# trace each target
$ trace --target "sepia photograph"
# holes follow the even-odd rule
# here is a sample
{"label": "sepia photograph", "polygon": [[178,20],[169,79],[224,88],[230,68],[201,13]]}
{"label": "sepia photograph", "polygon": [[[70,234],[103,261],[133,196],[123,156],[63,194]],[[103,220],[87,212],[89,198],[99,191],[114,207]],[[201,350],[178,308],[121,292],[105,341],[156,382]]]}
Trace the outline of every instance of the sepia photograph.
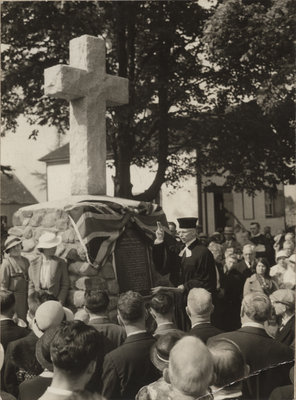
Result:
{"label": "sepia photograph", "polygon": [[53,0],[25,1],[1,0],[1,149],[0,364],[1,375],[0,400],[294,400],[296,254],[295,125],[295,46],[296,8],[293,0]]}

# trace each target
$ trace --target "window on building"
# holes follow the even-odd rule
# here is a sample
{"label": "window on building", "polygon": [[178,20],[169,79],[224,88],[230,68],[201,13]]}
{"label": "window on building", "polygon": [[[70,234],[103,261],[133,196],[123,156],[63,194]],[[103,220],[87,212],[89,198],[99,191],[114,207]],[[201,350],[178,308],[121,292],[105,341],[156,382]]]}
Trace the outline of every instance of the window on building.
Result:
{"label": "window on building", "polygon": [[242,201],[243,215],[243,219],[246,220],[250,220],[255,218],[254,207],[254,200],[253,196],[249,196],[245,190],[242,193]]}
{"label": "window on building", "polygon": [[265,217],[274,217],[274,196],[269,192],[265,192]]}

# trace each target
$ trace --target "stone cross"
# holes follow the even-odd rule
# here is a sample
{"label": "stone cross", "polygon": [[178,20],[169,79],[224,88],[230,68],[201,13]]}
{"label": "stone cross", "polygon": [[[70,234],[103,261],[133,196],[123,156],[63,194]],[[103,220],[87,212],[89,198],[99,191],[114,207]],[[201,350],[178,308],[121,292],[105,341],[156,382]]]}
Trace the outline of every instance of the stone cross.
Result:
{"label": "stone cross", "polygon": [[71,179],[71,195],[85,194],[98,195],[106,195],[106,106],[114,106],[128,103],[128,80],[124,78],[108,75],[105,70],[105,41],[99,38],[87,35],[83,35],[70,41],[70,65],[58,65],[45,69],[44,74],[45,80],[44,89],[47,96],[70,100],[70,157]]}

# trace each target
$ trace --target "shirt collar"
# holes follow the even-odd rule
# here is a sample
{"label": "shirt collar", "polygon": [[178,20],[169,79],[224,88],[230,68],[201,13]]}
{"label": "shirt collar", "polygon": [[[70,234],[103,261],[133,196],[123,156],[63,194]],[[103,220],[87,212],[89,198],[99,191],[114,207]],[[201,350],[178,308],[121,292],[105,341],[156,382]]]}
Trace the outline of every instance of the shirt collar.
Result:
{"label": "shirt collar", "polygon": [[138,331],[132,332],[127,335],[127,337],[135,335],[142,333],[146,333],[148,331],[144,330],[140,330]]}
{"label": "shirt collar", "polygon": [[12,318],[10,318],[0,315],[0,321],[10,320],[13,321]]}
{"label": "shirt collar", "polygon": [[256,322],[247,322],[242,324],[242,328],[247,327],[252,327],[259,328],[265,330],[264,325]]}
{"label": "shirt collar", "polygon": [[52,372],[48,370],[44,370],[39,376],[45,378],[52,378],[53,376],[53,372]]}
{"label": "shirt collar", "polygon": [[165,322],[157,324],[157,328],[158,327],[166,325],[174,325],[173,322]]}
{"label": "shirt collar", "polygon": [[74,392],[68,390],[52,387],[54,386],[49,386],[47,389],[48,392],[50,393],[62,395],[69,396]]}
{"label": "shirt collar", "polygon": [[193,324],[192,327],[192,328],[199,325],[204,324],[210,324],[210,321],[209,320],[205,320],[203,321],[199,321]]}
{"label": "shirt collar", "polygon": [[236,388],[232,388],[228,387],[227,389],[220,388],[214,387],[216,386],[211,386],[211,389],[214,396],[214,400],[221,400],[229,398],[229,399],[234,398],[236,398],[242,396],[242,392],[241,390]]}

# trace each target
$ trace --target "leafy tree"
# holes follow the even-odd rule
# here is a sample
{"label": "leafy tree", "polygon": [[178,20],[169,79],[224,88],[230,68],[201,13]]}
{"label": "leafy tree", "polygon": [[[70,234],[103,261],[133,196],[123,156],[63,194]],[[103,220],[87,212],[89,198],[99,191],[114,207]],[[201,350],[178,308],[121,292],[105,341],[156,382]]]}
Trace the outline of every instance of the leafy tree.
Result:
{"label": "leafy tree", "polygon": [[[253,1],[230,0],[206,11],[193,1],[130,2],[2,2],[2,42],[11,45],[3,54],[2,65],[4,76],[2,87],[2,113],[4,132],[15,129],[17,116],[23,113],[32,124],[55,125],[61,134],[68,129],[68,103],[43,96],[43,72],[45,68],[68,61],[68,40],[83,34],[103,36],[111,46],[107,55],[107,72],[129,78],[130,104],[109,111],[107,125],[107,145],[113,156],[116,169],[115,184],[116,196],[133,197],[130,179],[130,165],[157,165],[154,182],[145,192],[134,197],[148,201],[156,197],[162,183],[166,181],[177,184],[183,175],[199,172],[205,176],[218,175],[225,176],[226,184],[239,190],[246,188],[251,192],[257,189],[274,187],[277,182],[291,180],[293,176],[290,166],[294,154],[292,130],[293,106],[291,40],[293,36],[293,21],[292,2],[287,0]],[[194,148],[198,153],[197,159],[190,154]],[[32,131],[33,138],[39,132]]]}
{"label": "leafy tree", "polygon": [[116,171],[115,184],[117,196],[132,197],[132,188],[130,182],[130,164],[144,165],[151,161],[156,161],[158,166],[153,183],[145,192],[135,198],[149,200],[156,197],[162,183],[166,180],[176,180],[176,174],[189,172],[178,166],[178,159],[171,153],[175,151],[177,144],[180,149],[187,138],[177,137],[173,122],[181,115],[190,115],[190,105],[192,97],[204,102],[203,93],[198,86],[200,67],[196,62],[196,53],[200,45],[198,38],[202,36],[203,26],[208,13],[195,3],[191,2],[48,2],[18,3],[4,2],[2,10],[2,41],[11,45],[4,53],[3,66],[5,77],[3,84],[3,109],[4,129],[15,129],[17,116],[23,113],[31,123],[55,125],[60,133],[68,129],[68,104],[61,100],[51,99],[43,96],[43,72],[45,68],[68,61],[68,40],[81,34],[100,35],[105,37],[112,46],[108,53],[108,72],[129,78],[130,93],[129,104],[109,111],[108,132],[108,149],[113,152]]}
{"label": "leafy tree", "polygon": [[[294,131],[294,100],[295,92],[293,84],[294,72],[294,54],[293,45],[295,22],[295,3],[289,0],[276,0],[252,1],[230,0],[219,5],[214,13],[206,23],[203,41],[205,45],[206,60],[214,67],[207,81],[207,95],[213,98],[214,108],[221,117],[218,124],[214,124],[217,130],[212,137],[209,149],[205,149],[205,154],[211,161],[212,167],[205,172],[211,174],[216,167],[220,174],[228,174],[226,183],[239,189],[244,187],[251,191],[264,188],[274,188],[278,182],[293,182],[295,177],[292,166],[295,162]],[[218,158],[224,158],[224,168],[222,160]]]}

